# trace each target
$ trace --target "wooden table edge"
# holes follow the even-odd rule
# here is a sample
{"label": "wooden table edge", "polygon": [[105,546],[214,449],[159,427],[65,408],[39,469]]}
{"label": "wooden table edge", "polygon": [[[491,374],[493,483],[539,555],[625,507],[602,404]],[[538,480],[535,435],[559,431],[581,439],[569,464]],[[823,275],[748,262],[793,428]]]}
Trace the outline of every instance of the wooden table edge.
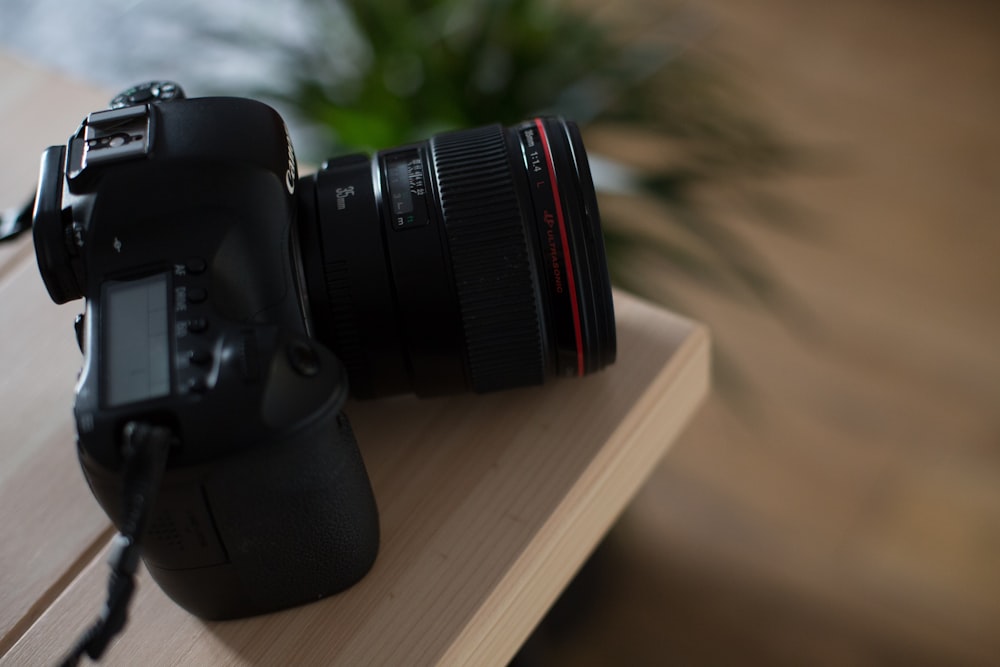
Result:
{"label": "wooden table edge", "polygon": [[[546,522],[530,545],[499,583],[440,661],[443,665],[505,664],[512,658],[645,481],[708,394],[710,383],[710,337],[707,327],[694,323],[692,330],[637,403],[617,427],[608,442]],[[649,437],[648,430],[665,425],[661,438]],[[629,478],[628,484],[621,483],[621,474]],[[637,442],[648,443],[643,447],[632,446]],[[613,477],[619,480],[617,484],[607,482]]]}

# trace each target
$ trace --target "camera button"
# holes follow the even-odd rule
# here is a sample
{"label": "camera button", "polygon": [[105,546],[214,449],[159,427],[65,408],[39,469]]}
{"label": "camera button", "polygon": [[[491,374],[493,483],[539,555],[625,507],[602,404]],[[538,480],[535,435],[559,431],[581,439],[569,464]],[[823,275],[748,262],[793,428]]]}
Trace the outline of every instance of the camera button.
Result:
{"label": "camera button", "polygon": [[202,333],[208,329],[208,321],[203,318],[196,318],[188,320],[187,331],[193,333]]}
{"label": "camera button", "polygon": [[204,288],[198,287],[189,287],[187,290],[187,301],[193,303],[203,303],[207,298],[207,292]]}
{"label": "camera button", "polygon": [[204,394],[208,389],[207,381],[203,378],[194,378],[189,380],[186,386],[189,393]]}
{"label": "camera button", "polygon": [[199,274],[205,271],[207,267],[206,261],[200,258],[190,258],[185,263],[188,272],[195,274]]}
{"label": "camera button", "polygon": [[188,357],[191,364],[199,366],[205,366],[211,363],[213,356],[210,351],[202,349],[197,349],[189,352]]}
{"label": "camera button", "polygon": [[320,361],[319,356],[313,347],[306,343],[301,341],[293,341],[286,347],[289,360],[293,369],[301,375],[305,377],[312,377],[318,375],[320,371]]}

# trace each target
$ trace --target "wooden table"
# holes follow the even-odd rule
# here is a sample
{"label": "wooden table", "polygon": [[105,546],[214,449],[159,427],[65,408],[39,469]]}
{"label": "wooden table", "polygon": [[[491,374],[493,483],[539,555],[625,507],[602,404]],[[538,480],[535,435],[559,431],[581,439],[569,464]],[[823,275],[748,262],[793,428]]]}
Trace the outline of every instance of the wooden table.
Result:
{"label": "wooden table", "polygon": [[[219,623],[202,622],[170,602],[143,572],[126,631],[104,656],[108,665],[339,664],[506,664],[614,521],[700,403],[708,390],[709,342],[705,328],[620,292],[615,294],[619,342],[618,363],[601,374],[493,395],[424,400],[405,397],[348,406],[380,507],[383,545],[371,574],[345,593],[307,606],[252,619]],[[49,665],[66,651],[103,605],[107,571],[103,556],[111,531],[78,470],[71,419],[72,387],[80,361],[71,326],[81,303],[53,306],[42,286],[28,239],[0,248],[0,549],[0,665]],[[0,204],[15,205],[32,189],[42,148],[64,142],[87,112],[102,108],[109,96],[0,54]]]}

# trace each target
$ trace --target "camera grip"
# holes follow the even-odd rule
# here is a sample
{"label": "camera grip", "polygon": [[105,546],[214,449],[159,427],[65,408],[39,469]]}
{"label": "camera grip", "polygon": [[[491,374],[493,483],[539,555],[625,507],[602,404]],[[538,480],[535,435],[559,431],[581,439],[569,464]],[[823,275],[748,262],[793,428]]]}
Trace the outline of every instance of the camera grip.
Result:
{"label": "camera grip", "polygon": [[[378,514],[372,490],[349,422],[341,412],[333,419],[319,419],[289,439],[252,448],[220,461],[195,467],[168,470],[147,534],[143,558],[153,578],[172,599],[193,614],[206,619],[223,620],[266,613],[309,602],[340,592],[361,579],[373,565],[379,546]],[[115,521],[120,495],[120,478],[82,457],[83,466],[95,495]]]}

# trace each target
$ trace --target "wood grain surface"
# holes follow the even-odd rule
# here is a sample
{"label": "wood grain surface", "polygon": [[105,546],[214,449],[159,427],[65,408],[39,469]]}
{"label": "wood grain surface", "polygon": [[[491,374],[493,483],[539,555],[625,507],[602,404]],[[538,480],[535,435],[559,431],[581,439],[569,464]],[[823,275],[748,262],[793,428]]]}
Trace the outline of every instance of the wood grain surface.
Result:
{"label": "wood grain surface", "polygon": [[[622,293],[615,293],[619,341],[618,363],[594,376],[492,395],[425,400],[404,397],[350,405],[348,409],[371,477],[381,513],[383,545],[374,569],[360,584],[335,597],[292,610],[241,621],[209,623],[194,618],[169,601],[144,573],[125,634],[107,653],[105,664],[505,664],[633,495],[702,401],[708,390],[709,340],[704,328]],[[0,254],[0,344],[3,466],[0,470],[0,638],[0,665],[51,664],[60,657],[101,609],[107,574],[103,550],[110,532],[79,471],[74,452],[71,419],[72,385],[80,362],[71,327],[79,304],[55,307],[44,292],[30,248],[23,240]],[[41,148],[64,140],[87,111],[103,107],[106,95],[80,88],[0,55],[0,122],[16,118],[24,132],[0,147],[10,153],[0,164],[0,201],[18,200],[29,189]],[[24,109],[39,103],[49,111],[35,116]]]}
{"label": "wood grain surface", "polygon": [[[74,341],[72,323],[80,303],[57,307],[51,302],[38,275],[30,238],[0,245],[0,451],[0,521],[5,539],[0,540],[0,654],[6,650],[99,548],[109,534],[107,522],[97,509],[76,463],[71,418],[72,392],[80,356]],[[33,194],[41,152],[46,146],[65,142],[87,113],[106,104],[108,95],[0,54],[0,120],[5,128],[0,137],[0,207],[21,205]]]}

